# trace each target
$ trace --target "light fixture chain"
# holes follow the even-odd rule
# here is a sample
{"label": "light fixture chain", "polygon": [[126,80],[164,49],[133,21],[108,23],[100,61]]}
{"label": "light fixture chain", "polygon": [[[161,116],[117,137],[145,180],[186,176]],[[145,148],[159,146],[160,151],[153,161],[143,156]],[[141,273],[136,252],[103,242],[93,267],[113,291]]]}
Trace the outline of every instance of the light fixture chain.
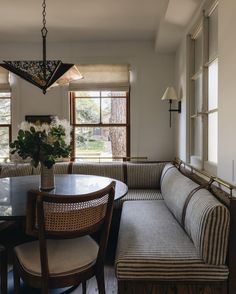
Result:
{"label": "light fixture chain", "polygon": [[42,69],[44,78],[46,81],[46,41],[47,31],[48,33],[46,26],[46,0],[43,0],[42,6],[43,8],[42,14],[43,18],[43,26],[41,30],[43,42],[43,65]]}
{"label": "light fixture chain", "polygon": [[41,32],[42,32],[42,36],[45,37],[46,37],[48,30],[47,32],[46,25],[46,0],[43,0],[42,6],[43,8],[42,14],[43,18],[43,22],[42,20],[43,26]]}

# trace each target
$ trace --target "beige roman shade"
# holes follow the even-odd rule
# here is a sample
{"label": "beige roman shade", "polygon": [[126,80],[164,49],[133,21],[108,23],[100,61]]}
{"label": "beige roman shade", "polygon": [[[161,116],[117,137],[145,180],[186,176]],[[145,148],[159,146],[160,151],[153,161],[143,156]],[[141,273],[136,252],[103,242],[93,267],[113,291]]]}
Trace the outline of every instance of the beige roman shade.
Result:
{"label": "beige roman shade", "polygon": [[104,64],[97,64],[93,65],[77,65],[79,70],[83,77],[83,79],[69,83],[69,91],[76,91],[97,90],[101,90],[124,91],[129,91],[129,65],[125,64],[124,65]]}
{"label": "beige roman shade", "polygon": [[10,92],[11,90],[9,80],[9,72],[5,69],[0,66],[0,93]]}

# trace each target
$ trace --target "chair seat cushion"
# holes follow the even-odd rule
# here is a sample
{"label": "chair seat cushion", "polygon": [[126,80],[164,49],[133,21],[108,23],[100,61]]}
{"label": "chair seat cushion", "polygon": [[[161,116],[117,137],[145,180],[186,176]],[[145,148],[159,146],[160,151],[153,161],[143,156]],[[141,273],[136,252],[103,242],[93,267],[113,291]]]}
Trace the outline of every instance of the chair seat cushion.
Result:
{"label": "chair seat cushion", "polygon": [[[54,240],[47,240],[48,255],[49,269],[50,276],[58,276],[63,275],[70,274],[84,270],[90,266],[96,261],[98,250],[98,246],[96,242],[89,236],[88,236],[78,238],[74,239]],[[39,241],[34,241],[27,243],[15,247],[15,252],[19,262],[25,270],[31,274],[39,276],[41,275],[41,269],[39,249]]]}
{"label": "chair seat cushion", "polygon": [[198,251],[189,237],[166,206],[163,200],[149,201],[128,201],[124,203],[122,212],[116,258],[116,275],[119,280],[133,280],[137,279],[163,281],[163,280],[176,281],[220,281],[227,280],[228,274],[228,267],[224,265],[216,266],[207,264],[202,260]]}
{"label": "chair seat cushion", "polygon": [[115,201],[114,206],[115,204],[115,208],[120,208],[123,204],[124,201],[139,200],[162,200],[163,198],[159,189],[129,189],[129,190],[126,196],[117,201]]}

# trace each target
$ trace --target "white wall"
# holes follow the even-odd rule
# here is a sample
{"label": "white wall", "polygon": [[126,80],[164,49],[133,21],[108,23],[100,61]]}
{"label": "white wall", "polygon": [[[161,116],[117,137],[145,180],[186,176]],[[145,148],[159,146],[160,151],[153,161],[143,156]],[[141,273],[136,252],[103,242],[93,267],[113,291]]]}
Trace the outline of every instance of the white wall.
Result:
{"label": "white wall", "polygon": [[[236,0],[228,0],[226,1],[220,1],[219,8],[219,153],[218,176],[222,178],[226,179],[236,185],[236,173],[234,177],[236,162],[236,133],[235,129],[236,123],[236,117],[235,113],[236,107],[236,72],[235,59],[236,37],[235,33],[236,21],[235,15],[236,7]],[[232,165],[234,160],[234,166]]]}
{"label": "white wall", "polygon": [[[151,160],[166,160],[173,159],[174,155],[174,149],[173,128],[169,129],[168,103],[160,101],[160,99],[166,87],[173,84],[174,60],[174,56],[170,54],[158,54],[154,52],[154,45],[150,42],[121,42],[97,43],[90,42],[88,43],[76,43],[66,44],[54,43],[48,44],[48,59],[60,59],[65,62],[80,63],[129,63],[131,67],[133,79],[131,86],[131,156],[147,156]],[[15,78],[13,89],[13,137],[16,133],[16,126],[23,120],[25,115],[30,114],[48,114],[57,115],[61,117],[69,118],[68,99],[66,88],[53,89],[45,95],[41,94],[40,90],[21,79]],[[41,44],[0,44],[0,60],[8,60],[41,59]]]}
{"label": "white wall", "polygon": [[[234,131],[236,124],[236,117],[235,113],[236,107],[236,73],[235,58],[236,38],[235,34],[236,20],[235,16],[236,6],[236,0],[219,1],[219,33],[218,37],[219,47],[219,116],[218,143],[218,161],[217,176],[236,185],[236,134]],[[176,138],[175,143],[176,155],[185,161],[188,150],[186,146],[188,146],[186,124],[186,104],[188,97],[186,97],[186,37],[184,37],[177,51],[175,59],[175,82],[177,89],[183,89],[183,111],[181,115],[181,118],[177,124],[176,131]],[[187,33],[191,26],[185,31]]]}
{"label": "white wall", "polygon": [[175,62],[175,87],[178,94],[179,99],[181,99],[181,108],[182,106],[181,114],[179,115],[175,124],[175,148],[176,156],[187,163],[188,157],[188,152],[187,129],[187,100],[186,77],[186,39],[184,38],[179,47],[176,53]]}

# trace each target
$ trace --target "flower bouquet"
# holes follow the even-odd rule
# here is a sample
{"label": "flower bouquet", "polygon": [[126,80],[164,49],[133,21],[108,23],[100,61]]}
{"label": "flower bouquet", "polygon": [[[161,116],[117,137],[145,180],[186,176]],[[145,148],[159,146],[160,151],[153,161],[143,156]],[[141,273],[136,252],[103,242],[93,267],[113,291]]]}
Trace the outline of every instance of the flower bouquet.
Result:
{"label": "flower bouquet", "polygon": [[[41,188],[42,190],[44,185],[42,182],[42,174],[45,168],[47,173],[52,169],[54,164],[57,159],[63,158],[67,158],[71,155],[70,136],[70,131],[71,129],[68,121],[64,120],[59,120],[56,116],[50,124],[43,123],[43,124],[38,123],[34,124],[25,121],[21,123],[17,138],[14,142],[10,144],[10,154],[16,154],[24,160],[31,158],[31,163],[35,168],[41,163]],[[53,187],[47,187],[50,189]],[[54,187],[54,181],[53,184]]]}

